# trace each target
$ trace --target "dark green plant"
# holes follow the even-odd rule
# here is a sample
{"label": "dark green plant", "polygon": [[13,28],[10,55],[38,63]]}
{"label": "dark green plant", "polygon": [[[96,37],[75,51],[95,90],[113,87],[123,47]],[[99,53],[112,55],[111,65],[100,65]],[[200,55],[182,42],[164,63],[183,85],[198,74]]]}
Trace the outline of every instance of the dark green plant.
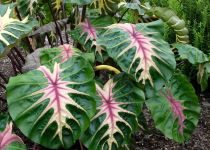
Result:
{"label": "dark green plant", "polygon": [[[7,86],[7,99],[8,107],[11,118],[24,135],[33,141],[46,147],[54,149],[69,148],[79,139],[87,148],[99,150],[107,149],[112,150],[123,148],[129,149],[131,135],[137,131],[143,128],[138,119],[142,112],[142,108],[145,103],[150,111],[156,127],[159,130],[167,137],[181,143],[190,139],[190,137],[197,125],[200,114],[200,108],[198,99],[192,86],[185,76],[177,69],[176,56],[173,52],[175,48],[180,56],[179,60],[187,60],[194,65],[201,65],[209,61],[208,56],[198,49],[188,44],[188,33],[184,23],[169,9],[157,7],[151,7],[146,4],[135,3],[134,7],[130,7],[126,2],[124,7],[118,7],[120,1],[107,0],[97,0],[91,1],[87,0],[75,1],[70,0],[69,2],[74,9],[73,14],[73,23],[75,27],[69,31],[71,36],[74,40],[74,44],[64,43],[63,37],[60,36],[60,46],[53,48],[46,48],[41,51],[39,56],[40,62],[40,66],[36,69],[15,77],[11,77]],[[123,19],[125,12],[125,8],[134,11],[138,11],[139,15],[156,15],[164,21],[159,20],[148,23],[138,23],[132,24]],[[49,2],[43,1],[39,1],[34,5],[39,6],[48,7],[56,27],[56,33],[60,35],[62,28],[58,27],[56,15],[64,4],[60,1],[55,1],[52,6]],[[164,40],[163,33],[164,26],[163,21],[172,26],[177,37],[173,44]],[[102,74],[99,70],[106,70],[114,72],[107,75]],[[100,9],[97,14],[89,15],[96,9]],[[34,6],[34,13],[30,14],[33,16],[39,8]],[[116,15],[111,8],[118,8]],[[107,76],[107,80],[102,80],[100,76]],[[171,13],[166,14],[161,10],[166,10]],[[123,14],[119,18],[117,14]],[[89,16],[86,18],[86,11]],[[172,17],[173,22],[169,22]],[[83,8],[80,12],[79,8]]]}

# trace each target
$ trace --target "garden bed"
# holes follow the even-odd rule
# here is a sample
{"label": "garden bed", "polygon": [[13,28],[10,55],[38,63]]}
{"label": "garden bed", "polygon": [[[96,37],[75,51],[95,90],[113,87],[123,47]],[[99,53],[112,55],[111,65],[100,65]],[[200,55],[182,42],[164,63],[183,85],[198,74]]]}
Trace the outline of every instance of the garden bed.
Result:
{"label": "garden bed", "polygon": [[[133,137],[134,141],[133,146],[134,149],[139,150],[184,150],[182,149],[195,150],[197,149],[202,150],[206,150],[210,149],[210,145],[209,141],[210,137],[210,105],[209,100],[210,102],[210,97],[209,93],[203,93],[205,94],[200,94],[200,102],[202,107],[201,110],[201,116],[198,127],[197,128],[192,136],[191,140],[187,142],[184,144],[179,144],[169,139],[166,139],[161,133],[156,130],[155,129],[154,124],[151,118],[150,117],[149,113],[145,108],[144,113],[150,130],[146,133],[140,132],[136,133]],[[14,74],[13,69],[9,60],[9,59],[5,58],[0,60],[1,68],[0,66],[0,71],[6,76],[14,76]],[[34,150],[43,150],[46,148],[41,148],[39,145],[35,144],[26,138],[20,133],[18,129],[16,129],[17,134],[21,136],[26,144],[27,144],[29,149]],[[7,107],[6,102],[1,101],[0,104],[0,108],[1,112],[3,111],[7,111]],[[2,89],[0,89],[0,97],[6,98],[5,95],[5,91]],[[75,147],[79,147],[79,143],[75,145]],[[74,149],[79,149],[77,148],[71,148]]]}

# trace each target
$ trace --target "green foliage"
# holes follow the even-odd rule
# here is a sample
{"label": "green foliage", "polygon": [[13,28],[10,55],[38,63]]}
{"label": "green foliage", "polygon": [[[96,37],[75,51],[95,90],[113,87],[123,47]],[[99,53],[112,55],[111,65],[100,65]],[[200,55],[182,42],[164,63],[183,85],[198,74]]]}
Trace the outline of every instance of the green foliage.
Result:
{"label": "green foliage", "polygon": [[[183,18],[186,23],[186,25],[189,30],[190,42],[192,45],[205,52],[209,52],[210,46],[209,47],[210,36],[207,31],[209,31],[210,27],[210,20],[208,19],[210,16],[210,1],[202,0],[193,0],[195,1],[189,0],[179,0],[181,1],[175,0],[151,0],[150,2],[152,6],[168,7],[175,11],[180,18]],[[166,31],[167,36],[165,37],[170,37],[165,40],[170,41],[172,35],[173,35],[173,31],[168,32]],[[147,3],[147,0],[142,1]],[[173,41],[171,41],[171,42],[175,42]]]}
{"label": "green foliage", "polygon": [[35,70],[19,76],[11,78],[7,87],[7,97],[10,113],[12,118],[23,133],[35,142],[54,149],[63,147],[66,148],[70,148],[89,126],[90,119],[95,112],[95,102],[93,98],[95,94],[95,88],[93,80],[94,74],[90,64],[81,57],[73,57],[63,63],[54,62],[50,65],[42,66]]}
{"label": "green foliage", "polygon": [[[24,1],[19,0],[15,11],[23,18],[27,15],[33,18],[39,18],[40,28],[49,23],[54,22],[46,31],[41,30],[47,35],[49,41],[49,28],[53,30],[60,39],[50,45],[57,47],[43,49],[37,59],[40,60],[40,66],[36,69],[20,75],[10,78],[7,88],[7,100],[9,112],[12,120],[24,135],[35,142],[51,149],[68,149],[79,139],[90,149],[109,150],[129,148],[130,141],[133,134],[141,128],[140,124],[145,120],[140,120],[142,113],[142,107],[146,104],[155,122],[155,127],[167,137],[181,143],[189,140],[198,122],[200,111],[198,99],[192,86],[182,74],[174,73],[181,69],[176,63],[185,62],[199,68],[198,81],[204,90],[207,86],[208,78],[210,74],[209,59],[206,54],[193,46],[206,47],[204,41],[208,40],[206,33],[209,20],[206,18],[209,11],[201,0],[196,0],[196,5],[199,10],[203,7],[204,11],[196,11],[192,3],[173,0],[150,1],[153,7],[143,3],[127,3],[123,0],[84,0],[76,1],[72,0],[64,1],[59,0],[45,1],[28,0]],[[0,14],[4,14],[9,10],[6,19],[10,24],[0,31],[0,52],[4,53],[29,33],[36,24],[27,20],[27,18],[20,21],[14,17],[12,3],[11,9],[7,9],[7,5],[1,5]],[[152,21],[155,17],[149,18],[149,14],[154,14],[164,20]],[[193,37],[192,46],[187,44],[189,37]],[[68,42],[68,33],[70,33],[73,43]],[[68,14],[69,17],[67,23],[71,23],[70,32],[66,22]],[[0,125],[0,131],[4,130],[6,123]],[[7,149],[12,149],[19,144],[14,143]],[[147,20],[151,23],[137,23],[141,20]],[[202,16],[199,23],[195,22],[198,16]],[[116,73],[103,73],[103,69]],[[195,14],[191,14],[187,8],[191,9]],[[63,24],[58,19],[65,20]],[[62,40],[64,32],[66,39]],[[0,120],[5,122],[7,117]],[[188,31],[186,26],[192,27]],[[186,3],[192,4],[187,7]],[[45,38],[40,31],[41,37]],[[190,17],[195,19],[189,21]],[[168,40],[163,40],[164,36]]]}
{"label": "green foliage", "polygon": [[159,91],[155,91],[155,94],[149,98],[146,102],[146,103],[152,114],[156,127],[157,128],[167,137],[181,143],[186,140],[190,138],[190,135],[193,131],[197,125],[199,117],[200,109],[198,99],[192,86],[183,75],[177,74],[175,74],[169,82]]}
{"label": "green foliage", "polygon": [[23,37],[27,36],[37,24],[37,23],[35,20],[31,21],[27,18],[29,17],[24,18],[21,22],[20,20],[15,18],[14,15],[13,11],[14,7],[14,4],[8,4],[6,5],[0,5],[0,57],[4,56],[8,53],[11,48],[15,46],[16,43],[20,41]]}

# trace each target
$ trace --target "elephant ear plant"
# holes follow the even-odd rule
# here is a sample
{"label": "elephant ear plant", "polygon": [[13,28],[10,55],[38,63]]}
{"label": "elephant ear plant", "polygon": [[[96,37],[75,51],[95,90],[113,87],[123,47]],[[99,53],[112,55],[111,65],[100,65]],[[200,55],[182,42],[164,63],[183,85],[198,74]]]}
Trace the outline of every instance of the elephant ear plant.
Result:
{"label": "elephant ear plant", "polygon": [[[93,7],[98,8],[102,15],[91,17],[87,17],[68,33],[73,39],[75,44],[63,44],[57,47],[43,49],[40,54],[40,66],[36,69],[14,77],[11,77],[7,86],[7,99],[8,107],[11,118],[14,123],[26,137],[39,144],[47,148],[54,149],[69,149],[78,141],[91,150],[103,150],[130,149],[132,134],[145,128],[141,125],[142,120],[140,116],[143,112],[143,108],[147,108],[150,112],[155,124],[155,127],[167,137],[180,143],[187,141],[190,137],[197,125],[200,114],[200,108],[198,99],[192,86],[188,80],[176,67],[176,60],[173,51],[175,48],[180,54],[180,59],[187,59],[191,62],[197,64],[209,61],[207,57],[199,50],[193,51],[194,48],[184,42],[171,44],[163,40],[162,31],[164,23],[160,20],[149,23],[140,23],[132,24],[128,22],[121,22],[117,23],[116,17],[104,16],[110,12],[121,1],[107,0],[94,0],[77,1],[71,0],[67,2],[79,5],[91,6],[87,11],[91,11]],[[143,10],[149,14],[158,12],[156,9],[151,8]],[[180,33],[176,27],[176,31],[178,35],[177,42],[180,42]],[[185,27],[181,27],[186,31],[184,36],[188,37]],[[114,72],[112,73],[105,72],[100,70],[106,70]],[[160,11],[157,16],[163,18]],[[22,142],[20,139],[16,137],[17,141]],[[184,56],[188,51],[190,55]],[[14,37],[12,33],[7,35]],[[3,130],[0,135],[6,133]],[[0,136],[0,147],[2,138]],[[138,3],[139,9],[142,9]]]}

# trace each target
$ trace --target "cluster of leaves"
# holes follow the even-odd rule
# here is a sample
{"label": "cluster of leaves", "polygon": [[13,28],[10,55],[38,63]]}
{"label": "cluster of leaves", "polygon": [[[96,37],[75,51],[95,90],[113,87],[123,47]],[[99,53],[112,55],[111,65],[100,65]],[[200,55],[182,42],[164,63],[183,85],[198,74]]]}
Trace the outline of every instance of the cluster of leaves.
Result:
{"label": "cluster of leaves", "polygon": [[[185,20],[186,24],[186,26],[189,30],[189,36],[191,37],[189,42],[195,47],[202,50],[206,55],[210,56],[210,47],[209,43],[210,39],[210,36],[208,31],[210,30],[210,20],[208,19],[210,16],[210,2],[208,1],[197,0],[193,1],[189,0],[179,0],[181,1],[173,0],[151,0],[151,5],[156,6],[158,6],[170,8],[174,11],[175,11],[177,15]],[[196,71],[197,73],[197,79],[199,84],[201,85],[202,91],[206,90],[207,86],[208,86],[209,70],[209,61],[204,61],[202,65],[195,64],[191,65],[188,63],[183,64],[179,66],[179,69],[185,74],[190,77],[191,80],[196,80]],[[173,42],[175,41],[174,36],[174,32],[167,24],[165,27],[165,39],[168,41]],[[147,2],[147,0],[143,0],[143,2]],[[200,63],[202,62],[197,62]]]}
{"label": "cluster of leaves", "polygon": [[[178,52],[181,60],[187,59],[190,63],[200,65],[201,70],[199,74],[200,80],[207,80],[209,69],[206,64],[210,59],[203,52],[190,45],[186,44],[188,41],[188,31],[183,21],[176,16],[171,10],[167,10],[169,17],[165,14],[162,8],[157,7],[153,8],[139,3],[128,3],[124,1],[116,0],[80,0],[78,1],[70,0],[65,3],[56,0],[53,4],[57,12],[63,4],[68,3],[73,6],[88,5],[87,14],[91,14],[91,11],[98,9],[99,15],[89,16],[85,19],[77,13],[75,21],[81,17],[83,21],[77,24],[74,30],[70,30],[70,34],[76,44],[63,44],[54,48],[42,49],[40,56],[40,61],[41,65],[36,69],[15,77],[11,77],[7,86],[7,100],[10,116],[22,133],[31,140],[48,148],[57,149],[62,148],[69,149],[77,140],[81,140],[87,148],[99,150],[108,149],[112,150],[123,148],[129,149],[130,140],[132,134],[142,128],[139,118],[142,111],[144,103],[150,111],[156,127],[159,130],[167,137],[181,143],[189,139],[194,130],[197,125],[200,113],[200,108],[198,99],[192,86],[185,76],[181,74],[177,67],[175,56],[173,51],[175,47]],[[124,9],[131,9],[137,11],[140,15],[153,13],[162,19],[148,23],[138,23],[132,24],[124,21],[117,23],[118,17],[110,17],[117,12],[113,12],[114,8],[119,8],[119,13],[122,13]],[[172,44],[164,40],[162,32],[163,30],[163,21],[170,23],[176,32],[177,42]],[[3,148],[9,146],[14,141],[4,144],[4,136],[1,135],[9,134],[7,138],[14,136],[16,142],[23,143],[17,136],[11,134],[11,124],[4,126],[4,131],[0,133],[0,143]],[[116,75],[109,75],[108,81],[101,81],[100,76],[95,75],[94,69],[98,68],[103,68],[116,72]],[[40,5],[45,5],[46,1],[29,1],[29,6]],[[36,12],[40,7],[35,7],[29,10]],[[4,27],[1,34],[8,33]],[[21,25],[27,26],[27,22],[22,21]],[[107,65],[111,60],[113,67]],[[16,25],[20,22],[15,22],[11,25]],[[8,7],[8,5],[2,5],[2,7]],[[105,65],[98,67],[97,64]],[[20,40],[21,36],[16,38]],[[10,32],[9,36],[13,36]]]}

